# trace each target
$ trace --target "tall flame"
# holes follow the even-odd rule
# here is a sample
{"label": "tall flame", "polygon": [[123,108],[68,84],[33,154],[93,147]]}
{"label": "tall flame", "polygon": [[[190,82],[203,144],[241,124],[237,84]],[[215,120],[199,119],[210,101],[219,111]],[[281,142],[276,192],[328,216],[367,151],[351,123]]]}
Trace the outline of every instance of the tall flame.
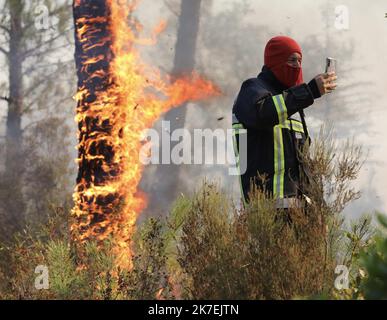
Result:
{"label": "tall flame", "polygon": [[[132,1],[128,4],[122,5],[124,1],[108,0],[101,1],[77,0],[74,3],[74,12],[82,13],[78,18],[74,13],[76,38],[79,44],[80,60],[78,67],[79,84],[76,96],[77,106],[76,120],[79,127],[79,171],[76,188],[73,197],[75,204],[72,213],[76,220],[70,228],[76,241],[83,242],[89,239],[100,241],[112,236],[118,265],[131,269],[131,240],[138,216],[147,204],[146,195],[138,189],[144,167],[140,162],[140,150],[143,144],[141,135],[144,130],[153,126],[155,122],[163,113],[188,101],[203,99],[219,94],[218,90],[213,84],[194,73],[188,77],[173,80],[168,76],[162,76],[158,69],[148,65],[142,59],[135,45],[154,45],[158,34],[165,28],[165,22],[160,23],[154,28],[151,38],[139,38],[137,35],[142,28],[131,16],[140,1]],[[105,10],[103,15],[91,14],[102,1]]]}

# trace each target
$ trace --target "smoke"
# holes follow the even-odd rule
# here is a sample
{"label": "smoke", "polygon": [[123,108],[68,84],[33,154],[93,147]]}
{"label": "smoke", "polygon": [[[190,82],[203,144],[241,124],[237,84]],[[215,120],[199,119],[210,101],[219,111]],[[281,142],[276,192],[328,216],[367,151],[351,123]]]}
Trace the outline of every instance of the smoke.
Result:
{"label": "smoke", "polygon": [[[307,119],[312,137],[316,135],[321,124],[334,123],[338,140],[354,137],[364,146],[368,156],[356,185],[362,192],[362,197],[346,210],[352,216],[376,209],[387,212],[387,189],[384,184],[387,179],[386,153],[387,141],[384,137],[384,130],[387,117],[384,95],[386,84],[385,76],[387,65],[387,43],[380,38],[387,33],[386,5],[384,0],[365,1],[359,0],[299,0],[288,2],[281,0],[264,1],[260,0],[207,0],[202,3],[195,69],[216,83],[223,90],[223,96],[213,101],[188,105],[186,128],[192,130],[196,128],[225,129],[231,128],[231,110],[233,102],[243,80],[258,75],[263,63],[263,50],[266,43],[271,37],[283,34],[294,38],[302,45],[304,56],[304,77],[306,81],[324,71],[325,58],[330,55],[338,59],[339,89],[330,96],[321,98],[306,110]],[[141,49],[145,59],[166,72],[172,71],[180,4],[180,0],[168,0],[162,1],[142,0],[135,14],[144,26],[144,32],[151,29],[161,19],[168,19],[167,29],[159,37],[158,46]],[[181,191],[193,191],[204,178],[219,180],[236,201],[240,191],[237,177],[228,175],[228,166],[185,165],[181,179]],[[141,186],[145,192],[153,192],[157,202],[157,191],[151,188],[155,166],[146,169]],[[0,105],[0,143],[5,131],[6,101],[1,100]],[[70,112],[66,122],[72,126],[72,141],[76,142],[76,128]],[[5,72],[0,75],[0,96],[4,96],[2,84],[8,79]],[[75,50],[70,46],[57,50],[67,55]],[[170,204],[164,204],[155,214],[164,213]],[[76,153],[72,145],[68,152],[75,159]],[[34,119],[27,116],[22,120],[27,124]],[[5,59],[1,54],[0,65],[4,67]],[[160,121],[154,127],[160,130]],[[75,74],[71,85],[74,89]],[[75,109],[75,103],[67,107]]]}
{"label": "smoke", "polygon": [[[386,211],[387,192],[383,182],[387,179],[386,159],[386,142],[383,138],[386,119],[385,103],[383,96],[387,63],[387,44],[378,38],[387,31],[387,22],[385,18],[385,4],[382,0],[374,1],[370,4],[360,0],[350,1],[319,0],[314,2],[303,0],[288,2],[277,0],[268,2],[260,1],[215,0],[211,3],[203,4],[199,37],[197,46],[196,69],[219,85],[225,94],[212,103],[191,104],[188,108],[186,127],[192,130],[196,128],[231,128],[231,110],[233,102],[242,82],[246,79],[257,75],[262,67],[264,46],[271,37],[278,35],[288,35],[296,39],[303,48],[303,59],[304,77],[307,82],[324,70],[326,56],[332,56],[338,59],[339,89],[328,97],[322,97],[306,110],[307,120],[312,137],[316,136],[322,124],[334,124],[336,137],[340,142],[348,138],[355,138],[358,143],[363,145],[367,158],[359,178],[354,184],[362,193],[362,197],[346,210],[347,214],[352,217],[375,210]],[[182,190],[193,190],[204,177],[221,181],[222,185],[238,199],[240,191],[237,178],[228,175],[226,166],[215,165],[211,166],[186,166],[183,171],[182,180]],[[160,51],[172,46],[173,40],[169,32],[167,40],[161,38]],[[171,55],[160,62],[170,66]],[[176,22],[176,17],[170,13],[172,25]],[[141,19],[146,26],[147,15],[142,15]]]}

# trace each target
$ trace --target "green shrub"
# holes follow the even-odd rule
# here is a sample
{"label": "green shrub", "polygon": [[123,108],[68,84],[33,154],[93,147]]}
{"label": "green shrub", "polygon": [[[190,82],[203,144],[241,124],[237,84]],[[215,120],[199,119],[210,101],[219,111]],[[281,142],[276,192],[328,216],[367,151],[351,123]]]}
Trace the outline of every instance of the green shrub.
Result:
{"label": "green shrub", "polygon": [[387,217],[379,213],[378,218],[382,229],[375,238],[373,243],[367,250],[363,250],[361,257],[361,264],[366,272],[366,276],[361,286],[361,289],[366,299],[387,299],[387,238],[386,234],[387,228]]}
{"label": "green shrub", "polygon": [[256,190],[248,207],[241,211],[233,207],[231,201],[225,197],[216,185],[206,183],[193,197],[189,205],[182,206],[185,216],[175,241],[178,249],[178,262],[185,277],[183,297],[198,299],[287,299],[297,295],[302,296],[321,293],[326,287],[326,283],[333,284],[332,277],[326,277],[327,273],[333,274],[331,267],[332,263],[325,263],[325,243],[318,220],[310,216],[296,217],[300,212],[293,212],[293,223],[290,227],[281,219],[277,219],[274,202]]}
{"label": "green shrub", "polygon": [[171,286],[168,275],[167,269],[166,242],[166,228],[164,223],[160,219],[150,218],[140,228],[135,235],[134,240],[135,245],[134,249],[133,268],[130,272],[122,270],[119,275],[119,289],[123,298],[134,299],[169,299],[173,298],[171,291]]}

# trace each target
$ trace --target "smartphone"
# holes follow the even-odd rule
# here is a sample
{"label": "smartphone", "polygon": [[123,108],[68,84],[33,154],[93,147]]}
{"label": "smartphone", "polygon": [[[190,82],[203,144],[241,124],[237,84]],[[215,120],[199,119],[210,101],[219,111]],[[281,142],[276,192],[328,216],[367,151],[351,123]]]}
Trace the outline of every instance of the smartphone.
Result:
{"label": "smartphone", "polygon": [[331,57],[327,57],[329,58],[326,58],[326,66],[325,73],[334,71],[336,74],[337,60]]}

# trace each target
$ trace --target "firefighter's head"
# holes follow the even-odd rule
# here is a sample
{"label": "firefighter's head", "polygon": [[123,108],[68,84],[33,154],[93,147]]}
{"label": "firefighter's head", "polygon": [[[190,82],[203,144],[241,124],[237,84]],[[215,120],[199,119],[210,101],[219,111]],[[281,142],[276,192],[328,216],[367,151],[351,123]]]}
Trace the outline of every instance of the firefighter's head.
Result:
{"label": "firefighter's head", "polygon": [[295,40],[285,36],[278,36],[269,40],[265,48],[264,59],[264,63],[274,74],[277,79],[286,87],[291,87],[303,83],[303,77],[301,64],[302,62],[302,53],[301,48]]}

